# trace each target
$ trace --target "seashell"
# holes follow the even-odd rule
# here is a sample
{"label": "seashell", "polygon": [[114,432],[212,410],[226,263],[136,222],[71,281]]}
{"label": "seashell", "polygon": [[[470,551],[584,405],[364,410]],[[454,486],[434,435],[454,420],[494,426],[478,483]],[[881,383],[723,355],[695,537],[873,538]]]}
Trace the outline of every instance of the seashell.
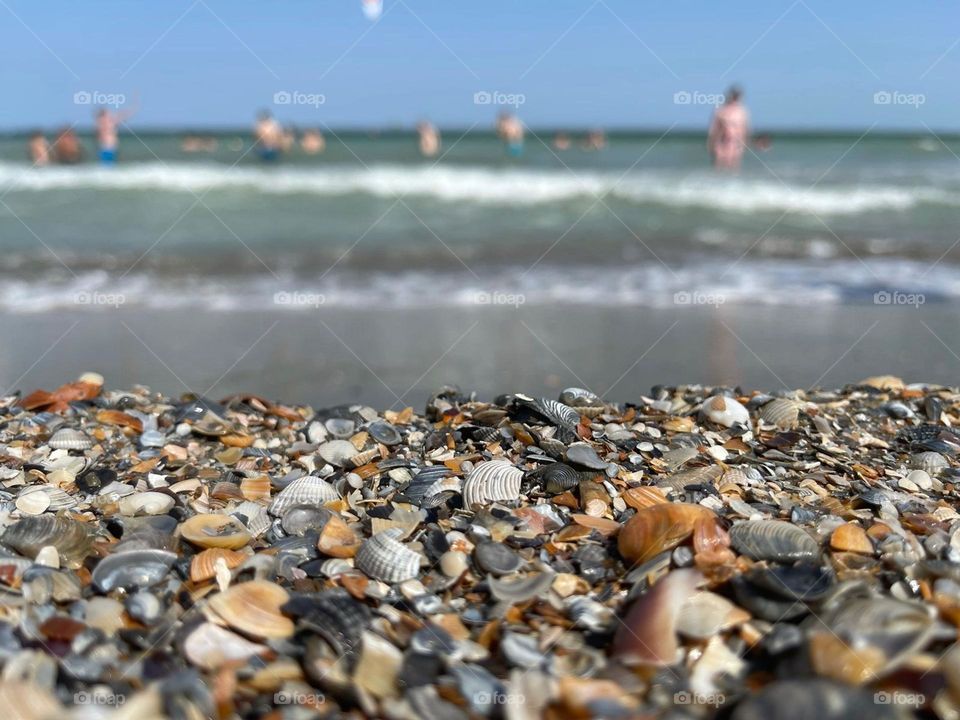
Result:
{"label": "seashell", "polygon": [[567,598],[565,602],[567,613],[574,625],[588,629],[595,632],[600,632],[611,626],[615,619],[613,612],[604,605],[588,597],[578,595],[574,595]]}
{"label": "seashell", "polygon": [[317,544],[318,550],[326,555],[337,558],[349,558],[355,556],[361,544],[361,537],[337,514],[327,509],[320,509],[321,517],[316,527],[319,537]]}
{"label": "seashell", "polygon": [[949,467],[949,462],[943,455],[937,452],[928,451],[915,454],[910,457],[909,463],[909,467],[913,469],[920,469],[926,471],[931,477],[935,477],[940,474],[943,470]]}
{"label": "seashell", "polygon": [[491,460],[477,465],[470,471],[463,484],[463,503],[465,508],[472,508],[476,505],[486,505],[492,502],[501,501],[514,501],[519,498],[523,471],[515,467],[507,461],[499,460]]}
{"label": "seashell", "polygon": [[477,544],[474,550],[474,561],[481,570],[494,576],[506,575],[517,571],[523,563],[522,559],[516,553],[500,542],[490,541],[484,541]]}
{"label": "seashell", "polygon": [[348,438],[354,434],[356,429],[356,423],[352,418],[332,417],[326,420],[324,424],[326,429],[336,438],[343,439]]}
{"label": "seashell", "polygon": [[792,565],[779,565],[768,567],[757,565],[750,569],[743,577],[756,587],[790,601],[816,601],[825,597],[834,586],[836,579],[832,570],[810,562],[802,562]]}
{"label": "seashell", "polygon": [[375,447],[371,449],[357,454],[350,458],[350,462],[354,468],[358,468],[371,462],[380,457],[380,450]]}
{"label": "seashell", "polygon": [[399,444],[402,439],[400,432],[390,423],[383,421],[376,421],[367,426],[367,431],[375,441],[384,445],[391,446]]}
{"label": "seashell", "polygon": [[527,477],[543,484],[545,491],[551,494],[559,494],[578,486],[580,479],[580,472],[564,463],[556,462],[528,473]]}
{"label": "seashell", "polygon": [[258,500],[269,500],[271,492],[271,480],[269,476],[265,475],[261,475],[253,478],[244,478],[240,483],[240,491],[244,499],[253,501]]}
{"label": "seashell", "polygon": [[328,441],[320,445],[317,449],[317,453],[325,462],[338,467],[345,467],[351,464],[350,460],[357,455],[357,448],[349,441],[340,439]]}
{"label": "seashell", "polygon": [[788,398],[777,398],[763,405],[759,412],[760,419],[766,424],[775,426],[782,430],[795,429],[799,423],[799,412],[804,404]]}
{"label": "seashell", "polygon": [[55,449],[83,451],[92,448],[94,443],[92,439],[84,433],[78,430],[71,428],[62,428],[53,434],[47,442],[50,447]]}
{"label": "seashell", "polygon": [[118,506],[121,514],[126,516],[147,515],[162,515],[170,511],[175,506],[175,500],[172,496],[159,492],[142,492],[127,496],[120,499]]}
{"label": "seashell", "polygon": [[[296,479],[279,492],[269,507],[269,513],[277,517],[281,517],[291,508],[298,505],[320,506],[324,503],[339,500],[340,496],[333,486],[321,478],[311,475],[307,475]],[[356,454],[354,449],[351,454]]]}
{"label": "seashell", "polygon": [[46,493],[41,491],[37,493],[38,488],[29,487],[20,492],[15,502],[16,508],[24,515],[39,515],[43,513],[50,507],[51,501],[50,496]]}
{"label": "seashell", "polygon": [[565,405],[572,407],[580,408],[586,406],[602,406],[602,400],[595,394],[587,389],[572,387],[563,390],[559,396],[559,401]]}
{"label": "seashell", "polygon": [[360,653],[353,675],[353,682],[361,689],[373,697],[382,700],[398,696],[397,682],[403,663],[403,653],[392,643],[371,631],[365,631],[362,636]]}
{"label": "seashell", "polygon": [[239,551],[221,548],[209,548],[198,553],[191,559],[190,568],[190,579],[194,582],[204,582],[216,576],[218,560],[222,560],[228,569],[233,569],[241,565],[249,556]]}
{"label": "seashell", "polygon": [[584,442],[575,442],[566,448],[565,457],[567,462],[585,467],[590,469],[603,470],[607,468],[608,463],[602,460],[592,446]]}
{"label": "seashell", "polygon": [[707,508],[696,504],[678,503],[659,503],[640,509],[623,527],[618,536],[618,550],[625,559],[633,563],[642,563],[667,550],[673,549],[692,535],[698,520],[715,519],[714,513]]}
{"label": "seashell", "polygon": [[144,448],[162,448],[168,442],[165,434],[157,430],[145,430],[140,437],[140,445]]}
{"label": "seashell", "polygon": [[368,607],[352,598],[342,587],[317,593],[295,595],[280,609],[287,615],[296,618],[298,627],[307,629],[319,635],[331,646],[338,656],[346,656],[351,666],[355,661],[363,633],[371,623],[372,615]]}
{"label": "seashell", "polygon": [[543,398],[530,401],[522,401],[524,405],[543,417],[553,424],[564,428],[571,429],[576,428],[580,421],[580,416],[575,410],[564,403]]}
{"label": "seashell", "polygon": [[116,552],[100,560],[94,569],[92,575],[93,584],[100,592],[108,593],[118,588],[149,588],[164,579],[177,558],[175,553],[163,550],[148,550],[144,549]]}
{"label": "seashell", "polygon": [[62,566],[74,569],[78,568],[92,549],[93,537],[86,525],[64,516],[46,514],[22,518],[14,524],[7,527],[0,538],[0,543],[27,557],[34,558],[39,551],[50,544],[57,548]]}
{"label": "seashell", "polygon": [[289,638],[295,630],[294,623],[282,614],[280,608],[290,599],[286,590],[280,586],[264,580],[255,580],[231,586],[223,592],[213,595],[206,606],[213,615],[235,629],[249,636],[259,638]]}
{"label": "seashell", "polygon": [[[50,501],[48,508],[49,512],[56,512],[75,507],[80,501],[68,493],[60,487],[53,485],[43,485],[41,486],[33,486],[28,489],[24,489],[21,494],[28,492],[41,492],[45,494]],[[48,477],[48,479],[52,478],[55,473],[51,473]]]}
{"label": "seashell", "polygon": [[241,522],[233,516],[211,513],[192,516],[179,525],[179,531],[181,536],[196,546],[203,548],[215,548],[238,549],[248,544],[252,538],[250,534]]}
{"label": "seashell", "polygon": [[787,522],[776,520],[751,520],[735,524],[729,532],[732,546],[739,553],[755,560],[767,560],[779,562],[792,562],[800,560],[816,560],[819,556],[819,546],[815,539],[800,528]]}
{"label": "seashell", "polygon": [[372,578],[391,583],[396,583],[415,578],[419,573],[421,556],[397,540],[403,533],[402,528],[390,528],[372,536],[360,545],[355,558],[356,567]]}
{"label": "seashell", "polygon": [[698,457],[700,452],[695,448],[691,447],[681,447],[664,452],[660,460],[667,470],[672,472],[677,470],[688,462]]}
{"label": "seashell", "polygon": [[724,597],[708,591],[699,591],[687,599],[682,605],[676,617],[676,631],[682,635],[697,640],[708,640],[715,635],[750,620],[750,614],[732,603]]}
{"label": "seashell", "polygon": [[832,549],[843,552],[849,552],[872,555],[874,551],[873,545],[868,535],[860,526],[853,523],[847,523],[837,527],[831,535],[830,540],[830,545]]}
{"label": "seashell", "polygon": [[452,475],[452,471],[444,465],[435,465],[422,467],[402,491],[403,497],[416,505],[420,505],[430,494],[436,483]]}
{"label": "seashell", "polygon": [[520,578],[497,578],[491,577],[487,579],[487,583],[494,598],[500,601],[515,604],[523,603],[540,596],[549,590],[555,580],[555,573],[551,571],[532,573]]}
{"label": "seashell", "polygon": [[870,718],[874,720],[892,720],[905,717],[896,705],[878,704],[877,695],[873,690],[866,690],[822,679],[805,679],[801,680],[784,680],[771,683],[754,695],[747,698],[737,706],[732,715],[732,720],[847,720],[851,718]]}
{"label": "seashell", "polygon": [[748,426],[750,421],[748,409],[731,396],[715,395],[704,400],[700,412],[701,418],[725,427],[730,427],[736,423]]}
{"label": "seashell", "polygon": [[204,670],[212,671],[229,664],[242,663],[254,657],[267,654],[270,650],[267,646],[254,643],[226,629],[212,623],[206,622],[196,627],[184,640],[183,651],[190,662]]}
{"label": "seashell", "polygon": [[269,529],[271,525],[271,521],[267,511],[262,505],[252,501],[244,501],[235,507],[230,514],[242,522],[253,537],[259,537]]}

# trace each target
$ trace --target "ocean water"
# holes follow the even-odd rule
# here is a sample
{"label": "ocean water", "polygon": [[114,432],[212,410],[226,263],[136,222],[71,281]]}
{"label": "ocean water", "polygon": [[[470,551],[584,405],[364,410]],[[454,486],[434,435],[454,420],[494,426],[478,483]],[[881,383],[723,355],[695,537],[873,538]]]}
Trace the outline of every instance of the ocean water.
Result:
{"label": "ocean water", "polygon": [[446,131],[440,160],[420,159],[413,135],[401,133],[327,133],[327,151],[313,157],[294,151],[275,164],[262,164],[244,132],[219,132],[213,153],[183,153],[178,132],[123,135],[119,165],[108,169],[91,161],[72,167],[30,168],[23,136],[0,137],[0,310],[10,313],[44,313],[64,309],[106,313],[121,303],[128,308],[299,312],[319,306],[385,309],[487,304],[670,307],[685,304],[838,305],[920,295],[927,304],[960,298],[960,138],[842,134],[774,134],[771,149],[748,155],[738,176],[719,176],[709,168],[701,134],[612,133],[604,150],[588,152],[577,144],[562,152],[549,147],[553,132],[529,136],[522,157],[509,158],[491,134]]}

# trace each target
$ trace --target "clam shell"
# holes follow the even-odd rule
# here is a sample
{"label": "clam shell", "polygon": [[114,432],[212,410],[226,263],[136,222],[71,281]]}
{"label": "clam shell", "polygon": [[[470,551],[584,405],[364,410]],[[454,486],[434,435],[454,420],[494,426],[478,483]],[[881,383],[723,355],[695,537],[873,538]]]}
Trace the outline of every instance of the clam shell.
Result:
{"label": "clam shell", "polygon": [[[61,488],[54,485],[36,485],[23,488],[17,497],[17,507],[23,511],[21,507],[21,500],[29,506],[38,507],[43,501],[38,497],[32,496],[43,495],[47,497],[47,507],[39,512],[47,510],[51,512],[72,508],[78,504],[78,500],[66,492]],[[26,513],[30,514],[40,514],[38,513]]]}
{"label": "clam shell", "polygon": [[25,488],[18,496],[15,502],[16,508],[24,515],[39,515],[46,511],[50,506],[51,502],[49,495],[43,491],[37,492],[38,488]]}
{"label": "clam shell", "polygon": [[281,608],[284,613],[297,619],[298,626],[316,633],[329,643],[338,656],[346,656],[352,665],[356,658],[363,632],[371,623],[372,615],[367,606],[353,599],[342,587],[315,594],[296,595]]}
{"label": "clam shell", "polygon": [[83,559],[91,552],[93,541],[92,534],[86,525],[66,517],[49,514],[22,518],[14,524],[7,527],[0,538],[0,543],[27,557],[34,558],[43,547],[51,545],[57,548],[63,566],[75,569],[81,566]]}
{"label": "clam shell", "polygon": [[287,590],[273,583],[261,579],[230,586],[226,591],[212,596],[207,605],[210,612],[218,619],[249,636],[259,638],[289,638],[294,632],[294,623],[282,614],[280,608],[290,599]]}
{"label": "clam shell", "polygon": [[711,510],[699,505],[683,503],[659,503],[641,509],[624,525],[618,537],[618,550],[625,559],[634,563],[642,563],[667,550],[673,549],[691,536],[699,520],[714,519],[715,515]]}
{"label": "clam shell", "polygon": [[497,501],[514,501],[518,499],[524,472],[508,462],[500,460],[493,460],[478,464],[469,474],[463,483],[463,503],[465,508],[472,508],[476,505],[484,505]]}
{"label": "clam shell", "polygon": [[737,523],[730,530],[731,543],[736,552],[756,560],[767,560],[779,562],[792,562],[800,560],[816,560],[819,556],[819,546],[815,539],[800,528],[787,522],[775,520],[755,520]]}
{"label": "clam shell", "polygon": [[198,547],[205,548],[216,548],[238,549],[248,544],[253,537],[238,519],[231,515],[211,514],[197,514],[180,524],[179,531],[182,537]]}
{"label": "clam shell", "polygon": [[71,428],[62,428],[53,434],[47,442],[50,447],[55,449],[83,451],[92,448],[94,443],[92,439],[84,433],[78,430]]}
{"label": "clam shell", "polygon": [[700,413],[701,417],[713,423],[726,427],[730,427],[736,423],[748,426],[750,421],[748,409],[731,396],[715,395],[708,398],[703,402]]}
{"label": "clam shell", "polygon": [[404,532],[399,528],[390,528],[372,536],[361,545],[355,556],[355,566],[370,577],[390,583],[396,583],[415,578],[419,573],[421,556],[397,540]]}
{"label": "clam shell", "polygon": [[121,514],[130,516],[143,515],[161,515],[166,513],[174,507],[175,499],[169,495],[159,492],[141,492],[121,498],[118,505]]}
{"label": "clam shell", "polygon": [[237,505],[230,513],[233,516],[243,516],[243,518],[236,518],[242,522],[253,537],[259,537],[269,529],[271,525],[271,521],[268,513],[265,507],[253,501],[246,501]]}
{"label": "clam shell", "polygon": [[277,494],[270,506],[269,513],[280,518],[291,508],[298,505],[309,505],[318,506],[324,503],[341,499],[339,495],[333,486],[321,478],[310,475],[306,475],[295,480]]}
{"label": "clam shell", "polygon": [[175,553],[163,550],[147,550],[128,550],[114,553],[100,560],[92,573],[93,583],[100,592],[108,593],[118,588],[145,588],[153,586],[164,579],[177,558]]}
{"label": "clam shell", "polygon": [[399,444],[402,438],[398,430],[390,423],[383,421],[377,421],[372,423],[367,427],[367,431],[374,440],[384,445],[391,446]]}
{"label": "clam shell", "polygon": [[529,478],[542,483],[546,492],[552,494],[559,494],[572,489],[578,485],[580,480],[580,472],[564,463],[557,462],[538,469],[528,474]]}
{"label": "clam shell", "polygon": [[777,398],[761,406],[759,416],[762,421],[783,430],[796,428],[799,423],[799,412],[803,405],[798,401],[786,398]]}
{"label": "clam shell", "polygon": [[244,478],[240,483],[240,492],[245,499],[253,501],[258,500],[269,500],[271,492],[271,481],[268,475],[262,475],[254,478]]}
{"label": "clam shell", "polygon": [[266,654],[270,650],[267,646],[254,643],[215,624],[207,622],[196,627],[186,638],[183,645],[184,654],[193,664],[206,670],[215,670],[227,664],[241,663],[255,656]]}
{"label": "clam shell", "polygon": [[356,469],[380,457],[380,452],[378,448],[374,447],[366,451],[357,454],[350,458],[350,462]]}
{"label": "clam shell", "polygon": [[602,406],[602,401],[595,393],[583,388],[571,387],[563,390],[559,396],[559,402],[571,407],[575,407],[580,408],[594,406]]}
{"label": "clam shell", "polygon": [[927,451],[912,455],[909,462],[909,468],[924,470],[933,477],[938,475],[949,466],[948,460],[940,453],[931,451]]}
{"label": "clam shell", "polygon": [[192,558],[190,565],[190,579],[194,582],[203,582],[211,579],[216,576],[217,561],[222,559],[228,569],[234,569],[243,563],[250,556],[239,551],[220,548],[210,548],[200,552]]}
{"label": "clam shell", "polygon": [[327,463],[339,467],[345,467],[351,464],[350,459],[357,455],[357,448],[352,445],[349,441],[340,439],[328,441],[320,445],[317,450],[318,455]]}

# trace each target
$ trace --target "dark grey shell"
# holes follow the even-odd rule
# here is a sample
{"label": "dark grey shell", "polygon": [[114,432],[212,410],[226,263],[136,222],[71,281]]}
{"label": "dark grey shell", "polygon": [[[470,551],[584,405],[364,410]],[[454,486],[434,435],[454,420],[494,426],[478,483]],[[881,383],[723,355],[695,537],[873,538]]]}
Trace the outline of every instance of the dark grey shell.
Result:
{"label": "dark grey shell", "polygon": [[305,629],[322,637],[339,655],[347,657],[353,663],[360,648],[362,634],[370,624],[372,615],[368,607],[352,598],[347,591],[338,588],[314,594],[294,595],[280,610],[296,620],[298,629]]}
{"label": "dark grey shell", "polygon": [[528,479],[542,484],[546,492],[552,494],[559,494],[576,487],[580,480],[580,472],[564,463],[557,462],[547,465],[528,474]]}
{"label": "dark grey shell", "polygon": [[740,703],[732,714],[732,720],[846,720],[850,718],[870,718],[874,720],[891,720],[902,717],[896,705],[877,703],[874,694],[874,690],[848,686],[828,680],[814,679],[786,680],[772,683],[756,694]]}
{"label": "dark grey shell", "polygon": [[92,549],[93,537],[87,526],[67,517],[46,514],[42,515],[25,517],[5,529],[0,539],[0,543],[27,557],[34,558],[43,547],[51,545],[57,548],[62,564],[68,567],[77,568]]}
{"label": "dark grey shell", "polygon": [[819,547],[815,539],[800,528],[786,522],[775,520],[758,520],[742,522],[734,525],[730,531],[731,543],[736,551],[755,560],[766,560],[780,562],[792,562],[800,560],[816,560],[819,556]]}
{"label": "dark grey shell", "polygon": [[99,561],[92,574],[93,583],[102,593],[108,593],[118,588],[148,588],[158,583],[164,579],[178,556],[171,551],[159,550],[137,549],[114,553]]}

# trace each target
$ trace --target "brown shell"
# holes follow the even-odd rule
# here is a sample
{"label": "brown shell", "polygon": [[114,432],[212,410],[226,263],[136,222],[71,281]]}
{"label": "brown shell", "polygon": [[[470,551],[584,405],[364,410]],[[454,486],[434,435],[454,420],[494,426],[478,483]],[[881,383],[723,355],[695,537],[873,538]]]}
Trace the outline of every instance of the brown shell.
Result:
{"label": "brown shell", "polygon": [[190,579],[194,582],[204,582],[215,577],[217,560],[222,558],[229,569],[236,568],[250,556],[238,551],[220,548],[209,548],[199,553],[192,558],[190,568]]}
{"label": "brown shell", "polygon": [[229,587],[226,591],[212,596],[209,601],[208,608],[215,616],[233,628],[253,637],[260,638],[289,638],[295,630],[293,621],[282,614],[280,609],[289,599],[288,591],[274,583],[262,580],[254,580]]}
{"label": "brown shell", "polygon": [[263,475],[256,477],[243,479],[240,483],[240,491],[244,498],[248,500],[269,500],[271,491],[271,481],[268,475]]}
{"label": "brown shell", "polygon": [[197,514],[180,524],[179,529],[181,536],[193,544],[203,548],[213,548],[238,549],[245,546],[251,541],[252,537],[245,527],[235,518],[229,515],[213,514]]}
{"label": "brown shell", "polygon": [[355,556],[363,539],[338,515],[329,510],[329,515],[319,530],[318,549],[326,555],[338,558],[349,558]]}
{"label": "brown shell", "polygon": [[131,428],[140,434],[143,430],[143,425],[141,420],[121,411],[110,409],[103,409],[98,412],[96,416],[97,421],[104,424],[114,425]]}
{"label": "brown shell", "polygon": [[618,548],[620,553],[626,560],[636,563],[642,563],[662,552],[675,547],[691,536],[698,520],[715,518],[714,513],[703,506],[684,503],[668,503],[654,505],[638,510],[635,516],[625,524],[618,537]]}

